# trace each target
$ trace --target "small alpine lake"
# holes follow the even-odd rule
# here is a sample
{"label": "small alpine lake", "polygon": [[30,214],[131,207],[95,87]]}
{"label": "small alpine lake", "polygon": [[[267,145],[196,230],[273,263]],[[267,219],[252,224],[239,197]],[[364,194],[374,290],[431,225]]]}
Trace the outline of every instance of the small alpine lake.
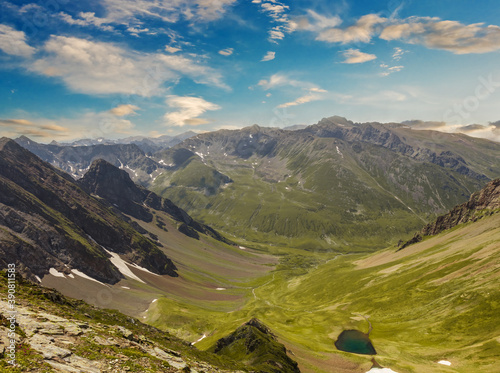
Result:
{"label": "small alpine lake", "polygon": [[358,330],[344,330],[339,336],[335,344],[336,348],[339,350],[352,353],[370,355],[376,355],[375,349],[370,340],[369,335],[362,332]]}

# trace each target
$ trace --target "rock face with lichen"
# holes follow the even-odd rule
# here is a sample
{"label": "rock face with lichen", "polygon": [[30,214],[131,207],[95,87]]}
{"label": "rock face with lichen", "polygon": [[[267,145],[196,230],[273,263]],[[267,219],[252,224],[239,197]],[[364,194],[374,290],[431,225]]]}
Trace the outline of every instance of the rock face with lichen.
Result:
{"label": "rock face with lichen", "polygon": [[[174,373],[179,372],[204,373],[242,373],[237,362],[222,359],[210,353],[200,351],[186,342],[116,311],[98,309],[83,302],[66,297],[54,290],[47,289],[18,277],[17,282],[16,315],[16,340],[17,352],[16,357],[17,371],[46,372],[83,372],[87,373],[122,372],[157,372]],[[9,315],[9,304],[4,300],[0,300],[0,372],[9,372],[14,371],[5,358],[6,350],[10,343],[8,336],[10,321],[3,315]],[[7,290],[7,278],[4,270],[0,275],[0,291],[5,295]]]}

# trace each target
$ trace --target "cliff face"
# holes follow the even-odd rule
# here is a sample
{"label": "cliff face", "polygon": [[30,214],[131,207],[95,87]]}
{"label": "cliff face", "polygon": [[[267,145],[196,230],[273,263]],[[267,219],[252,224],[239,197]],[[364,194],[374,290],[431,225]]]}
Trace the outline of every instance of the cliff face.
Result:
{"label": "cliff face", "polygon": [[170,200],[162,198],[145,188],[134,183],[127,172],[123,171],[104,160],[100,159],[93,162],[88,171],[77,183],[80,187],[88,193],[95,195],[103,199],[123,213],[134,217],[140,220],[148,222],[152,221],[153,217],[152,210],[163,211],[170,215],[174,219],[180,223],[179,231],[194,239],[199,237],[197,232],[208,235],[222,242],[231,243],[227,239],[211,228],[196,221],[183,210],[177,206]]}
{"label": "cliff face", "polygon": [[176,267],[166,255],[150,240],[141,235],[130,225],[123,221],[110,209],[81,189],[70,176],[56,169],[13,141],[3,137],[0,141],[0,263],[15,262],[16,266],[23,275],[33,280],[40,278],[49,273],[50,268],[69,274],[72,269],[76,269],[100,281],[114,284],[124,277],[109,259],[109,255],[103,248],[122,255],[124,259],[146,268],[155,273],[176,276]]}
{"label": "cliff face", "polygon": [[454,227],[459,224],[476,221],[486,215],[490,215],[500,211],[500,179],[495,179],[487,184],[483,189],[471,195],[469,201],[454,207],[451,211],[444,215],[440,216],[433,222],[428,224],[410,240],[403,245],[400,250],[414,243],[421,241],[423,236],[430,236],[438,234],[443,231]]}

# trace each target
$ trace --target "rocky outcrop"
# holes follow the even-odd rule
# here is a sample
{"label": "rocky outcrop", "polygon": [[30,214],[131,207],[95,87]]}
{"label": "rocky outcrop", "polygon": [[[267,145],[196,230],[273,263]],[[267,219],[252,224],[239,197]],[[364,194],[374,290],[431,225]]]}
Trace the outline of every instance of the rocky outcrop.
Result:
{"label": "rocky outcrop", "polygon": [[137,264],[157,274],[176,276],[176,267],[155,243],[141,235],[131,226],[122,220],[106,206],[82,190],[70,176],[46,163],[10,139],[1,138],[0,146],[0,263],[7,261],[15,262],[21,273],[33,280],[49,273],[50,267],[67,274],[72,269],[77,269],[102,282],[115,283],[124,277],[111,262],[104,248],[122,255],[124,259]]}
{"label": "rocky outcrop", "polygon": [[[115,311],[99,310],[82,302],[67,298],[57,292],[18,279],[15,310],[16,334],[16,363],[20,371],[44,371],[71,372],[99,373],[152,371],[156,372],[227,373],[244,373],[236,369],[222,369],[202,359],[215,360],[209,353],[201,352],[187,343],[168,334]],[[10,345],[9,333],[11,322],[9,318],[12,310],[6,300],[0,300],[0,354],[6,354]],[[5,295],[7,287],[5,273],[0,273],[0,289]],[[0,370],[9,371],[10,366],[4,361]]]}
{"label": "rocky outcrop", "polygon": [[128,173],[114,166],[105,160],[100,159],[93,162],[88,172],[77,182],[87,193],[95,195],[103,199],[123,213],[134,217],[142,221],[151,222],[153,218],[152,210],[163,211],[169,214],[172,218],[180,223],[179,231],[187,236],[198,239],[199,237],[198,232],[208,235],[222,242],[231,243],[227,239],[211,228],[196,221],[183,210],[177,206],[172,201],[160,197],[154,193],[141,186],[135,184],[131,179]]}
{"label": "rocky outcrop", "polygon": [[257,319],[253,318],[226,337],[219,339],[209,351],[243,362],[257,372],[276,373],[288,372],[291,373],[300,373],[297,363],[288,356],[285,346],[279,342],[271,330]]}
{"label": "rocky outcrop", "polygon": [[483,217],[500,211],[500,179],[495,179],[487,184],[482,190],[471,195],[469,201],[455,207],[448,213],[439,217],[433,222],[428,224],[410,240],[405,243],[401,246],[400,250],[405,248],[413,244],[421,241],[424,236],[430,236],[435,235],[452,228],[460,224],[464,223],[477,221]]}

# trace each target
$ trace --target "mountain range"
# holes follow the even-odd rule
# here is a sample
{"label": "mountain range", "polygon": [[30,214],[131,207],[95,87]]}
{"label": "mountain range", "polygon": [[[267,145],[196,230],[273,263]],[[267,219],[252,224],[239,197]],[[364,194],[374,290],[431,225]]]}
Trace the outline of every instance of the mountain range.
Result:
{"label": "mountain range", "polygon": [[[254,127],[200,134],[149,155],[135,145],[110,144],[66,146],[37,144],[28,139],[0,139],[0,260],[3,267],[14,257],[19,273],[37,284],[21,283],[21,294],[45,294],[44,286],[62,291],[43,298],[43,307],[75,324],[88,313],[106,322],[107,328],[90,320],[89,327],[100,342],[114,338],[122,356],[141,355],[146,365],[171,364],[167,371],[181,371],[188,361],[192,371],[317,372],[376,372],[378,368],[393,372],[498,371],[500,310],[498,284],[500,260],[500,144],[462,135],[410,129],[406,124],[354,123],[342,117],[331,117],[305,128],[283,129]],[[76,338],[65,331],[63,338],[73,338],[80,347],[46,357],[37,344],[41,341],[52,351],[63,346],[26,326],[23,342],[34,347],[40,363],[76,368],[76,361],[107,367],[109,351],[86,338]],[[337,350],[334,342],[344,330],[367,330],[377,355],[368,357]],[[129,316],[96,309],[65,297],[76,297],[98,307],[116,309]],[[75,156],[83,167],[78,175],[65,173]],[[174,344],[156,339],[161,329]],[[87,354],[88,349],[99,349],[104,355]],[[69,308],[80,310],[68,320]],[[37,150],[38,157],[18,144]],[[127,360],[121,356],[118,362],[122,368]],[[137,328],[145,337],[132,336]]]}
{"label": "mountain range", "polygon": [[82,177],[95,159],[101,158],[128,172],[133,181],[171,200],[198,220],[248,244],[257,245],[264,240],[278,246],[291,246],[312,251],[360,251],[371,250],[410,238],[412,233],[456,205],[465,202],[472,193],[500,174],[500,144],[463,135],[415,129],[403,123],[354,123],[342,117],[329,117],[309,127],[292,130],[253,126],[238,130],[225,130],[192,136],[177,144],[149,155],[134,145],[91,145],[87,147],[44,145],[22,138],[16,140],[46,161],[70,173],[76,178]]}

